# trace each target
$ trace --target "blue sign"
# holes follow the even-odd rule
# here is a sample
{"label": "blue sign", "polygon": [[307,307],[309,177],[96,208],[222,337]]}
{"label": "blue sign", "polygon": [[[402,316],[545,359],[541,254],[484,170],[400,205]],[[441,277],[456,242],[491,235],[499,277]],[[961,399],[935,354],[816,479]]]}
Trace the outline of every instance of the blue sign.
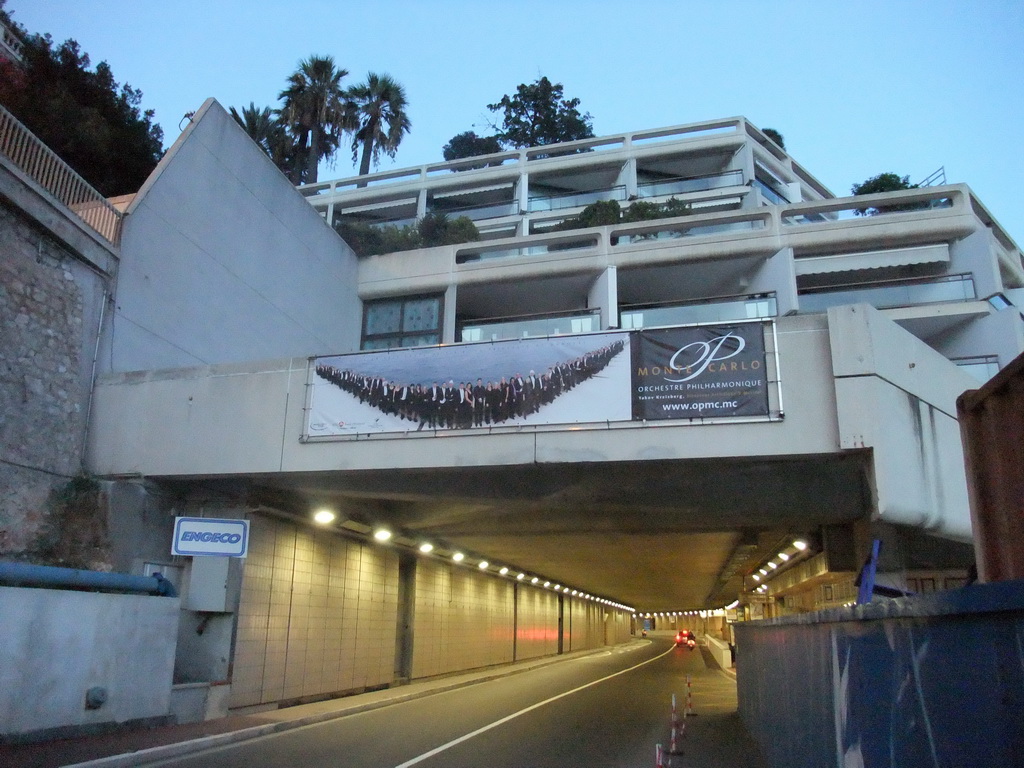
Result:
{"label": "blue sign", "polygon": [[178,556],[215,556],[246,557],[248,544],[249,522],[244,520],[186,517],[176,517],[172,550],[172,554]]}

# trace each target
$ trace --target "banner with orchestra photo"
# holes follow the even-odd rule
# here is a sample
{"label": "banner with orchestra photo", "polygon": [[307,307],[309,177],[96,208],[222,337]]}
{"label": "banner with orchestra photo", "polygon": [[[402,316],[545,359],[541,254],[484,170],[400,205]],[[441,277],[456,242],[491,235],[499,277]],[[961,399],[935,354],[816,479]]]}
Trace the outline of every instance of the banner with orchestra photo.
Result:
{"label": "banner with orchestra photo", "polygon": [[306,438],[364,434],[459,430],[482,430],[529,425],[568,424],[763,415],[768,413],[767,381],[762,323],[751,323],[534,338],[468,344],[395,349],[316,358],[310,364]]}
{"label": "banner with orchestra photo", "polygon": [[513,426],[630,420],[630,374],[629,335],[621,332],[526,339],[447,346],[410,348],[316,358],[312,363],[307,437],[390,432],[483,429]]}

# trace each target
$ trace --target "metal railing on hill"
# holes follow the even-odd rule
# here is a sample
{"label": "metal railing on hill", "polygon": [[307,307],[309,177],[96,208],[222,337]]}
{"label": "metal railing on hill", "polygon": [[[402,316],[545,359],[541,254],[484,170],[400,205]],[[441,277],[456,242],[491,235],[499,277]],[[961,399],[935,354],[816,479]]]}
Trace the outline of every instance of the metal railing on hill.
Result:
{"label": "metal railing on hill", "polygon": [[6,156],[22,171],[73,212],[87,225],[108,242],[115,245],[119,242],[123,215],[68,165],[9,112],[0,105],[0,153]]}

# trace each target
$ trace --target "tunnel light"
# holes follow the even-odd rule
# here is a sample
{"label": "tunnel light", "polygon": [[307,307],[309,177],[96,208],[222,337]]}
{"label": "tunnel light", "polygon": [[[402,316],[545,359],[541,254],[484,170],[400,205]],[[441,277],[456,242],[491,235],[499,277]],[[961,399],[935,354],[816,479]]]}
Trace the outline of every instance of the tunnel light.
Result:
{"label": "tunnel light", "polygon": [[760,568],[762,569],[759,569],[759,573],[762,575],[768,575],[768,570],[764,568]]}
{"label": "tunnel light", "polygon": [[486,560],[479,562],[478,566],[481,570],[485,570],[488,568],[489,564]]}
{"label": "tunnel light", "polygon": [[572,596],[576,596],[578,593],[578,591],[576,590],[572,590],[571,594]]}
{"label": "tunnel light", "polygon": [[807,550],[808,546],[807,542],[802,540],[796,540],[792,542],[792,546],[801,551]]}
{"label": "tunnel light", "polygon": [[465,555],[460,552],[456,552],[452,555],[452,559],[456,562],[460,562],[464,559]]}
{"label": "tunnel light", "polygon": [[769,561],[767,564],[770,569],[774,570],[778,568],[778,564],[777,564],[773,561]]}
{"label": "tunnel light", "polygon": [[390,530],[385,529],[381,528],[376,530],[373,535],[376,540],[383,542],[385,542],[391,539],[393,534]]}
{"label": "tunnel light", "polygon": [[539,582],[539,578],[538,577],[533,577],[531,580],[532,585],[533,584],[537,584]]}
{"label": "tunnel light", "polygon": [[789,561],[790,557],[791,556],[783,552],[780,552],[778,556],[783,562]]}
{"label": "tunnel light", "polygon": [[525,573],[521,572],[517,574],[516,579],[520,581],[524,579],[525,579]]}
{"label": "tunnel light", "polygon": [[551,582],[549,581],[545,581],[543,585],[543,587],[547,588],[550,586]]}
{"label": "tunnel light", "polygon": [[423,553],[427,553],[431,552],[434,548],[432,544],[428,542],[422,543],[419,548],[419,551]]}
{"label": "tunnel light", "polygon": [[509,568],[503,566],[499,571],[500,575],[504,576],[508,574],[509,570]]}
{"label": "tunnel light", "polygon": [[731,603],[725,606],[726,611],[727,610],[732,610],[739,606],[739,600],[736,600]]}
{"label": "tunnel light", "polygon": [[333,512],[327,509],[321,509],[316,512],[313,517],[314,521],[322,525],[326,525],[334,521],[336,516]]}
{"label": "tunnel light", "polygon": [[561,589],[561,585],[557,584],[554,586],[554,590],[556,591],[560,591]]}
{"label": "tunnel light", "polygon": [[752,574],[752,578],[756,581],[760,581],[761,576],[759,575],[761,574]]}

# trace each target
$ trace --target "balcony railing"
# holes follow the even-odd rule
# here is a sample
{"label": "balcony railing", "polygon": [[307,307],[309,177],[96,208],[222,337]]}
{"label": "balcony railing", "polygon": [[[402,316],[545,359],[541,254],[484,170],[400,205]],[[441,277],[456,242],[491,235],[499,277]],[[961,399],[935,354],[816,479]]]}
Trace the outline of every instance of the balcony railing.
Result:
{"label": "balcony railing", "polygon": [[800,311],[813,313],[826,311],[830,307],[858,303],[867,303],[879,308],[895,308],[937,303],[969,301],[976,298],[974,283],[971,275],[951,275],[939,278],[911,281],[891,281],[867,284],[838,286],[830,288],[816,289],[812,292],[801,292],[799,299]]}
{"label": "balcony railing", "polygon": [[0,152],[9,158],[15,165],[79,217],[88,226],[110,243],[116,245],[119,241],[122,219],[122,214],[70,167],[4,108],[0,106]]}
{"label": "balcony railing", "polygon": [[633,329],[717,322],[724,322],[775,317],[777,313],[777,303],[774,295],[755,295],[757,296],[729,297],[689,302],[639,307],[627,307],[620,310],[620,327],[624,329]]}
{"label": "balcony railing", "polygon": [[474,221],[518,215],[520,211],[517,203],[513,201],[501,203],[487,203],[476,205],[467,205],[447,207],[440,205],[432,205],[431,210],[446,214],[449,218],[466,217]]}
{"label": "balcony railing", "polygon": [[743,175],[741,170],[733,170],[716,174],[712,174],[693,177],[684,177],[639,183],[637,189],[638,197],[643,198],[658,197],[668,195],[705,191],[733,186],[743,185]]}
{"label": "balcony railing", "polygon": [[783,215],[781,221],[784,226],[799,226],[803,225],[867,219],[882,215],[895,215],[917,213],[933,209],[951,208],[954,204],[953,197],[936,195],[928,196],[918,193],[910,195],[899,193],[899,197],[872,195],[844,199],[845,204],[840,205],[830,201],[822,201],[828,205],[819,204],[813,211],[795,207]]}
{"label": "balcony railing", "polygon": [[600,330],[600,322],[599,313],[595,311],[550,314],[508,318],[499,318],[463,324],[459,337],[461,342],[492,341],[510,339],[540,337],[594,332]]}
{"label": "balcony railing", "polygon": [[771,203],[777,205],[788,205],[790,202],[777,191],[767,184],[759,179],[755,179],[754,184],[761,192],[764,197]]}
{"label": "balcony railing", "polygon": [[714,235],[736,232],[743,232],[763,229],[766,225],[764,218],[752,216],[745,219],[719,222],[681,223],[676,219],[676,223],[655,227],[649,225],[640,231],[632,232],[617,232],[617,244],[626,244],[650,241]]}
{"label": "balcony railing", "polygon": [[[22,51],[22,41],[6,25],[0,22],[0,32],[2,32],[2,41],[0,41],[4,52],[12,59],[19,62],[23,60]],[[3,58],[2,52],[0,58]]]}
{"label": "balcony railing", "polygon": [[584,206],[595,202],[611,200],[622,201],[626,199],[626,186],[617,186],[611,188],[598,190],[530,198],[528,202],[528,211],[537,211],[556,210]]}

